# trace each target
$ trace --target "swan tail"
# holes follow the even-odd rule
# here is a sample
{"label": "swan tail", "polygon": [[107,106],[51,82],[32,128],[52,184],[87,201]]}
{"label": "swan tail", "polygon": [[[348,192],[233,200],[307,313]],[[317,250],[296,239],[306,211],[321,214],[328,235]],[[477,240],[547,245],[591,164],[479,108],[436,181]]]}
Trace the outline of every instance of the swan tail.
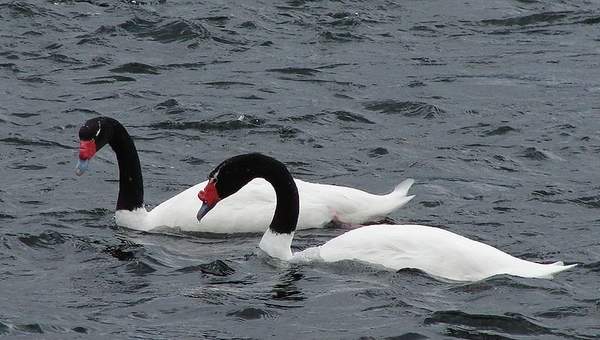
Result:
{"label": "swan tail", "polygon": [[575,263],[575,264],[566,265],[562,262],[564,261],[558,261],[556,262],[551,264],[551,266],[557,267],[561,271],[567,270],[577,266],[578,264]]}
{"label": "swan tail", "polygon": [[[390,213],[403,206],[415,197],[414,195],[406,196],[414,181],[413,179],[407,179],[397,185],[391,193],[382,195],[372,194],[353,189],[355,195],[343,209],[332,209],[334,212],[334,219],[345,224],[363,224],[366,222],[373,222],[378,221]],[[355,192],[359,192],[358,196]]]}
{"label": "swan tail", "polygon": [[576,264],[566,265],[561,261],[557,261],[557,262],[549,264],[543,265],[543,269],[539,270],[541,271],[532,277],[551,279],[555,276],[554,275],[559,273],[570,269],[578,265]]}
{"label": "swan tail", "polygon": [[371,206],[371,213],[372,217],[380,218],[400,208],[405,205],[415,197],[415,195],[407,195],[411,187],[414,183],[414,180],[409,178],[405,180],[398,184],[392,192],[386,195],[378,196],[378,202]]}
{"label": "swan tail", "polygon": [[395,205],[391,210],[390,208],[390,212],[395,210],[405,205],[415,197],[415,195],[411,195],[409,196],[405,196],[400,198],[395,201]]}
{"label": "swan tail", "polygon": [[393,211],[403,206],[415,197],[415,195],[407,195],[411,187],[414,183],[414,179],[410,178],[405,180],[398,184],[390,194],[386,195],[386,197],[390,198],[391,205],[389,208],[389,212]]}
{"label": "swan tail", "polygon": [[[403,196],[407,196],[408,192],[413,184],[414,184],[414,179],[410,178],[403,181],[396,186],[391,194],[395,195]],[[409,197],[414,197],[414,195]]]}

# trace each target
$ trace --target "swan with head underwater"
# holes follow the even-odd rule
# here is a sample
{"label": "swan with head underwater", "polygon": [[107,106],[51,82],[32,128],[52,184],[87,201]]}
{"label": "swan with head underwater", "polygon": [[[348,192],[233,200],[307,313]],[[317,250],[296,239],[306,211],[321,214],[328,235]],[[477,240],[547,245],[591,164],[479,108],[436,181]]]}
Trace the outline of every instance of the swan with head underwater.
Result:
{"label": "swan with head underwater", "polygon": [[292,177],[284,164],[270,157],[261,154],[253,153],[233,157],[223,162],[210,173],[208,182],[205,188],[197,194],[203,204],[197,215],[199,220],[210,217],[210,211],[221,201],[227,199],[255,178],[263,178],[273,186],[277,196],[277,204],[272,220],[258,246],[269,255],[286,261],[303,262],[314,261],[335,262],[343,260],[355,260],[382,266],[388,269],[397,270],[404,268],[413,268],[421,270],[435,277],[459,281],[475,281],[499,274],[508,274],[523,277],[548,278],[557,273],[570,268],[575,265],[565,265],[561,262],[550,264],[540,264],[516,258],[493,247],[461,236],[439,228],[417,225],[370,225],[351,230],[319,246],[310,248],[296,253],[291,252],[291,244],[298,219],[299,210],[302,204],[299,199],[298,190]]}
{"label": "swan with head underwater", "polygon": [[[275,209],[275,193],[271,185],[262,179],[253,180],[235,196],[222,201],[219,208],[200,222],[195,218],[200,204],[196,195],[208,182],[197,184],[162,203],[150,211],[145,210],[143,183],[140,162],[134,142],[123,125],[114,119],[106,117],[98,117],[86,121],[79,131],[80,144],[79,151],[79,159],[76,169],[76,174],[81,175],[87,170],[89,162],[100,149],[108,143],[116,154],[119,170],[119,190],[115,214],[116,224],[128,228],[147,231],[160,227],[172,227],[187,231],[224,233],[245,232],[263,232]],[[298,229],[323,227],[332,221],[351,224],[357,224],[383,217],[411,200],[413,196],[406,195],[414,180],[408,179],[398,185],[393,192],[386,195],[376,195],[348,187],[312,183],[299,180],[294,180],[300,192],[301,206]]]}

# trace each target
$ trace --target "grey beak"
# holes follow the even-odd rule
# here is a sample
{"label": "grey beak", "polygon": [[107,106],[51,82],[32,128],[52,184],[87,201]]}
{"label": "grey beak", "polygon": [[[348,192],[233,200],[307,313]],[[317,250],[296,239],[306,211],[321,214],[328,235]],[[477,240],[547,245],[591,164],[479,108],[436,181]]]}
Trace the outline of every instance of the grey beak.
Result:
{"label": "grey beak", "polygon": [[83,174],[88,168],[89,164],[89,160],[83,160],[79,159],[75,170],[76,175],[79,176],[83,175]]}
{"label": "grey beak", "polygon": [[211,206],[203,202],[203,203],[197,214],[197,218],[200,223],[201,220],[214,206],[215,205]]}

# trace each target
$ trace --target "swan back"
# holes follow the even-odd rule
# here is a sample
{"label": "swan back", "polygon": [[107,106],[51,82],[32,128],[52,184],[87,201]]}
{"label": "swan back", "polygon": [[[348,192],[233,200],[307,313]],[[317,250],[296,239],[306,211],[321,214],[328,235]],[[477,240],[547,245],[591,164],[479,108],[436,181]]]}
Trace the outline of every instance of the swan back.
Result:
{"label": "swan back", "polygon": [[[357,224],[376,220],[385,216],[409,202],[415,196],[407,196],[408,191],[414,182],[412,179],[408,179],[399,184],[391,193],[384,195],[377,195],[353,188],[340,186],[312,183],[295,179],[299,191],[301,212],[299,217],[297,229],[303,229],[316,226],[322,226],[333,220],[351,224]],[[308,214],[303,212],[313,212]]]}
{"label": "swan back", "polygon": [[[276,196],[273,187],[263,178],[255,178],[233,195],[224,199],[198,223],[196,214],[202,203],[197,197],[198,192],[206,186],[206,181],[193,186],[172,197],[148,212],[143,208],[132,210],[118,210],[115,214],[117,224],[128,228],[146,231],[160,227],[176,227],[186,231],[229,233],[242,232],[263,232],[267,228],[275,210]],[[402,192],[397,189],[387,195],[376,195],[348,187],[311,183],[296,179],[300,200],[300,211],[297,229],[321,228],[333,220],[337,220],[347,223],[360,223],[385,215],[409,201],[414,196],[405,196],[412,180],[405,181]]]}
{"label": "swan back", "polygon": [[[540,264],[516,258],[493,247],[467,238],[439,228],[417,225],[373,225],[352,230],[333,239],[318,248],[318,258],[326,262],[335,262],[343,260],[356,260],[381,265],[389,269],[397,270],[405,268],[415,268],[434,276],[457,281],[474,281],[500,274],[507,274],[525,277],[535,277],[546,278],[573,266],[565,266],[560,263],[550,264]],[[306,259],[306,253],[303,252],[294,257]],[[315,257],[315,252],[312,248],[309,252]]]}

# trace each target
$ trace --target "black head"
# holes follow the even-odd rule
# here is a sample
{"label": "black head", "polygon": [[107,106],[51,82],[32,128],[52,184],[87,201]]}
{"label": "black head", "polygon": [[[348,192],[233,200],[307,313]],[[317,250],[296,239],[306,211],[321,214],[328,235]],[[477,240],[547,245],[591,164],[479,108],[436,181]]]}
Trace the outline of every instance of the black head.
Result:
{"label": "black head", "polygon": [[257,153],[252,153],[235,156],[226,160],[220,164],[209,174],[208,179],[214,181],[217,192],[221,198],[225,198],[235,193],[254,178],[263,176],[263,170],[266,166],[265,162],[269,164],[274,163],[282,164],[280,162],[270,157]]}
{"label": "black head", "polygon": [[108,143],[112,135],[113,127],[113,122],[114,120],[107,117],[99,117],[88,120],[81,127],[79,131],[79,135],[80,141],[94,141],[96,146],[96,150],[100,149]]}
{"label": "black head", "polygon": [[89,160],[94,157],[94,156],[98,150],[108,143],[112,135],[113,128],[112,124],[113,120],[106,117],[98,117],[86,121],[80,129],[79,132],[80,143],[79,148],[79,161],[76,168],[76,175],[82,175],[87,169]]}
{"label": "black head", "polygon": [[289,174],[284,164],[271,157],[258,153],[251,153],[232,157],[224,161],[211,171],[208,177],[209,180],[204,190],[200,191],[198,195],[199,199],[204,203],[197,216],[199,220],[221,200],[234,194],[253,179],[259,177],[269,179],[274,172],[283,172]]}

